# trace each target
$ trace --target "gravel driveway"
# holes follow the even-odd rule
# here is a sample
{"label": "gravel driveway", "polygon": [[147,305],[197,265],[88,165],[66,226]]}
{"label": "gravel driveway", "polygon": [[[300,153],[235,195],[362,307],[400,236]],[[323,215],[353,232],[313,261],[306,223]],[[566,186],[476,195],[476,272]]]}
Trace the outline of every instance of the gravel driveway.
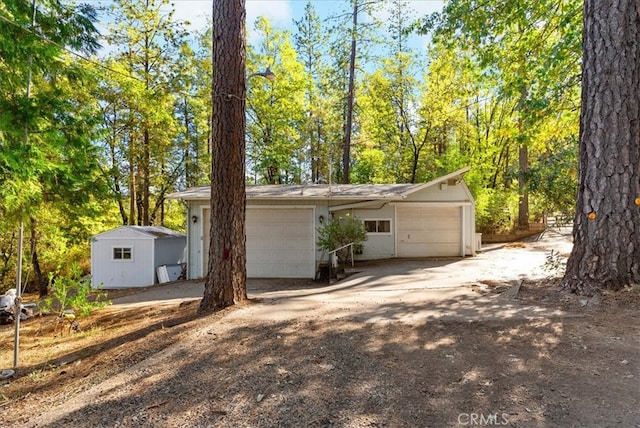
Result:
{"label": "gravel driveway", "polygon": [[[331,286],[305,281],[249,280],[250,302],[204,316],[184,325],[161,329],[102,354],[123,358],[123,353],[142,352],[156,339],[170,344],[108,377],[101,371],[89,384],[68,392],[65,399],[44,395],[34,412],[13,426],[44,427],[254,427],[424,427],[467,426],[478,416],[502,425],[529,427],[604,426],[637,426],[637,362],[639,358],[638,328],[626,321],[637,318],[635,307],[607,310],[607,305],[588,313],[563,305],[544,305],[543,294],[531,294],[527,282],[519,299],[513,299],[509,292],[524,280],[545,277],[544,265],[552,249],[566,256],[571,248],[569,234],[552,231],[525,245],[486,246],[476,258],[441,260],[391,260],[358,264],[356,273]],[[187,282],[158,287],[116,300],[116,305],[176,305],[177,301],[199,299],[203,284]],[[73,368],[66,368],[65,377],[74,373]],[[196,309],[193,302],[184,311]]]}
{"label": "gravel driveway", "polygon": [[[552,315],[546,310],[522,305],[502,298],[494,293],[486,295],[477,291],[494,287],[517,286],[523,279],[537,279],[549,274],[544,267],[551,252],[568,256],[572,247],[570,228],[550,230],[535,238],[529,239],[525,245],[505,244],[486,245],[475,257],[440,259],[394,259],[358,263],[346,279],[329,285],[307,280],[249,279],[247,285],[249,297],[263,303],[239,310],[233,316],[275,321],[289,319],[309,311],[332,313],[336,317],[357,317],[362,321],[378,322],[389,320],[410,322],[421,319],[464,319],[471,320],[490,317],[535,317]],[[112,300],[115,305],[162,305],[202,298],[203,283],[194,280],[152,287],[142,292]]]}

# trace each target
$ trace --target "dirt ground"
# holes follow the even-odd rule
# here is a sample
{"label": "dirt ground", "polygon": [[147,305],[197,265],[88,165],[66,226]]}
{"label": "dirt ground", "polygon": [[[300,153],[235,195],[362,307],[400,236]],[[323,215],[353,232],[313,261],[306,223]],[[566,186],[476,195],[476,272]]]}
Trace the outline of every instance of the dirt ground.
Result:
{"label": "dirt ground", "polygon": [[[51,317],[35,317],[22,324],[21,363],[14,377],[0,387],[0,426],[49,427],[447,427],[478,426],[547,427],[640,427],[640,287],[587,300],[559,291],[557,281],[550,278],[524,281],[517,293],[503,296],[512,304],[559,310],[563,315],[517,318],[376,320],[376,314],[313,311],[267,320],[250,316],[256,309],[278,311],[278,302],[256,300],[206,316],[196,316],[197,301],[146,308],[107,307],[81,323],[81,332],[53,331]],[[13,357],[12,326],[0,327],[1,360],[7,368]],[[474,285],[474,292],[494,297],[510,288],[505,283],[486,281]],[[460,303],[453,298],[438,303],[451,308]],[[397,303],[404,312],[414,310],[409,304]]]}

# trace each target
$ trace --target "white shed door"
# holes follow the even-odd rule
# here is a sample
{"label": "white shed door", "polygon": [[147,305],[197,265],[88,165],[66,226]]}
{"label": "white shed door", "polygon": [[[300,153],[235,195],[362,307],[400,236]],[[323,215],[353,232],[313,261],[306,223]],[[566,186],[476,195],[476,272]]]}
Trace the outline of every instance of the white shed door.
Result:
{"label": "white shed door", "polygon": [[248,207],[246,211],[247,247],[247,276],[255,278],[313,278],[315,274],[315,258],[313,209],[308,208],[300,209],[282,208],[254,208]]}
{"label": "white shed door", "polygon": [[404,207],[398,206],[397,211],[397,247],[398,257],[452,257],[461,255],[461,239],[462,233],[461,207],[428,207],[410,206]]}

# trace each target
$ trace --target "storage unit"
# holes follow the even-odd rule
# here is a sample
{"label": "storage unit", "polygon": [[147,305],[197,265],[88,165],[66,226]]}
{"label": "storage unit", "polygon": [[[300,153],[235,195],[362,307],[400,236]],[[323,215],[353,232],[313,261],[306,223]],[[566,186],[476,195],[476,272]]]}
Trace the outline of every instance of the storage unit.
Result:
{"label": "storage unit", "polygon": [[91,264],[92,286],[96,287],[100,286],[107,289],[150,286],[157,283],[156,270],[159,266],[182,264],[186,262],[186,235],[164,227],[156,226],[122,226],[96,235],[91,238]]}

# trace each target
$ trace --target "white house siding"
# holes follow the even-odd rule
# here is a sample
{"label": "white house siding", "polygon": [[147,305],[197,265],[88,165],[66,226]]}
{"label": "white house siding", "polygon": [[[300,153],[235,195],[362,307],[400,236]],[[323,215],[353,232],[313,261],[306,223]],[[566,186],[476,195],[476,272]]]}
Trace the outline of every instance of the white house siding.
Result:
{"label": "white house siding", "polygon": [[[166,228],[149,226],[145,227],[131,226],[123,226],[101,233],[92,237],[91,244],[91,262],[92,286],[102,286],[106,288],[123,288],[149,286],[156,283],[156,267],[165,264],[175,264],[185,262],[186,240],[184,235]],[[114,260],[113,253],[113,248],[131,248],[131,259]]]}
{"label": "white house siding", "polygon": [[460,206],[439,206],[431,207],[412,204],[407,206],[399,204],[397,208],[397,257],[442,257],[461,256],[462,234],[462,211]]}
{"label": "white house siding", "polygon": [[[210,219],[209,220],[210,211],[207,205],[203,205],[202,201],[191,201],[188,206],[187,221],[188,225],[187,230],[187,275],[189,279],[197,279],[205,276],[207,272],[203,272],[203,254],[204,240],[208,239]],[[192,218],[196,216],[196,222],[194,223]]]}
{"label": "white house siding", "polygon": [[248,208],[246,212],[247,220],[246,224],[247,232],[247,276],[255,278],[259,277],[268,278],[290,278],[313,277],[315,273],[315,235],[313,225],[314,208]]}
{"label": "white house siding", "polygon": [[[454,256],[474,255],[479,248],[475,248],[476,244],[475,223],[475,213],[474,200],[469,189],[464,181],[453,182],[449,181],[428,187],[418,192],[412,193],[404,202],[396,204],[401,207],[403,203],[415,202],[427,206],[450,208],[456,207],[460,210],[456,217],[460,219],[460,224],[459,229],[461,236],[458,240],[459,248]],[[402,257],[399,251],[398,257]],[[398,240],[402,237],[398,235]]]}
{"label": "white house siding", "polygon": [[[306,202],[300,205],[280,203],[254,204],[247,206],[246,214],[247,242],[247,277],[258,278],[296,277],[311,278],[315,276],[315,230],[319,225],[319,217],[323,212],[324,218],[329,217],[326,209],[315,209],[315,204]],[[207,205],[195,204],[190,207],[190,216],[198,215],[198,222],[190,225],[189,238],[192,242],[189,246],[189,263],[188,278],[206,277],[208,266],[210,211]]]}
{"label": "white house siding", "polygon": [[363,221],[368,220],[389,220],[391,223],[391,229],[389,233],[367,233],[367,240],[363,242],[363,249],[362,254],[353,256],[357,260],[368,260],[390,258],[395,257],[395,211],[394,206],[383,202],[378,202],[372,209],[357,209],[338,211],[333,214],[337,217],[343,216],[348,213],[353,216]]}
{"label": "white house siding", "polygon": [[[474,199],[461,177],[469,168],[465,168],[424,184],[411,185],[349,186],[345,185],[273,186],[251,186],[247,191],[248,258],[247,269],[249,276],[270,276],[276,273],[263,273],[267,266],[274,266],[273,259],[280,260],[288,256],[270,254],[267,247],[276,249],[285,244],[304,242],[305,249],[312,232],[316,264],[327,259],[326,254],[315,248],[316,230],[321,224],[319,219],[327,220],[333,215],[340,215],[348,212],[362,219],[391,219],[391,233],[370,234],[364,243],[363,254],[355,256],[357,260],[362,260],[392,257],[434,257],[473,255],[476,249]],[[188,278],[205,277],[209,237],[209,187],[204,186],[173,194],[168,197],[186,201],[188,206]],[[309,210],[307,230],[309,236],[303,234],[296,237],[297,231],[289,238],[274,243],[271,236],[264,238],[267,242],[248,242],[264,235],[266,226],[259,224],[251,231],[255,220],[250,213],[250,209],[294,209],[296,206]],[[410,242],[402,242],[402,234],[407,234]],[[263,268],[255,269],[254,263],[263,263]],[[279,225],[274,229],[283,231],[287,228]],[[408,210],[411,205],[422,208],[415,210]],[[284,270],[280,270],[276,276],[285,276]],[[313,277],[316,272],[302,276]],[[411,224],[403,225],[405,219]]]}
{"label": "white house siding", "polygon": [[[136,238],[101,238],[92,242],[92,286],[102,286],[106,288],[122,288],[153,285],[155,281],[155,271],[153,267],[154,247],[152,238],[134,237]],[[132,247],[132,258],[128,260],[113,260],[113,248],[125,248]]]}

